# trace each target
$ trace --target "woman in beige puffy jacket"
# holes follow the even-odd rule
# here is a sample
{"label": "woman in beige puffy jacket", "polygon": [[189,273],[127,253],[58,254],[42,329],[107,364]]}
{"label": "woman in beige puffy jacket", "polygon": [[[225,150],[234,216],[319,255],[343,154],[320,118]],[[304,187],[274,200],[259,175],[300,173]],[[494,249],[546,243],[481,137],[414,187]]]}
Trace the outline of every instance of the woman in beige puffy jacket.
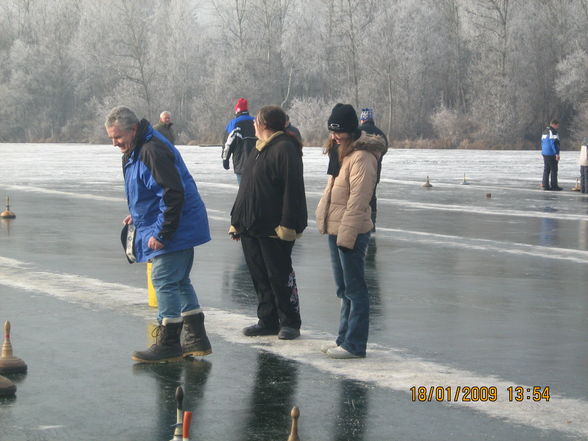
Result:
{"label": "woman in beige puffy jacket", "polygon": [[370,201],[376,184],[378,159],[386,150],[386,144],[383,137],[359,131],[357,115],[352,105],[339,103],[333,109],[328,121],[330,136],[325,148],[325,153],[329,155],[328,179],[327,184],[316,211],[317,226],[322,235],[327,233],[333,271],[337,289],[337,295],[341,300],[341,310],[338,336],[334,344],[327,345],[321,349],[331,358],[365,358],[369,327],[369,297],[364,275],[365,257],[372,226]]}

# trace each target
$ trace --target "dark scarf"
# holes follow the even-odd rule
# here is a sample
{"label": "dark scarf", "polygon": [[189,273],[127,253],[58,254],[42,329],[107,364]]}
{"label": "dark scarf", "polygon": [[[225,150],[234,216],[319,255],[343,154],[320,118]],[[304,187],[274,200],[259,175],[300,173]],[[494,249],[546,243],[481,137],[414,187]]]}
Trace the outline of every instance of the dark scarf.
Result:
{"label": "dark scarf", "polygon": [[340,163],[338,151],[340,146],[336,143],[328,152],[329,157],[329,161],[327,173],[328,175],[332,175],[333,177],[337,177],[339,173],[340,169]]}

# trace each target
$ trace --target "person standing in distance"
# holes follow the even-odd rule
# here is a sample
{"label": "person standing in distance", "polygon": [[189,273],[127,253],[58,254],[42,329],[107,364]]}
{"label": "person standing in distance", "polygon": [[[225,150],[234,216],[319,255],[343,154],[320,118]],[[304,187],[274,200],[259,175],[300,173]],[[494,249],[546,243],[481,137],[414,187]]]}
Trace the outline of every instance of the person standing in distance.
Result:
{"label": "person standing in distance", "polygon": [[[134,254],[137,262],[152,261],[152,281],[156,291],[158,303],[156,342],[147,350],[133,352],[132,359],[139,362],[150,363],[177,361],[187,356],[200,356],[210,354],[212,350],[204,325],[204,316],[190,280],[190,273],[194,257],[194,247],[211,240],[206,209],[193,180],[178,150],[145,119],[140,121],[132,110],[122,105],[111,109],[106,118],[105,127],[114,147],[118,147],[123,155],[122,162],[129,214],[122,222],[126,225],[133,224],[135,228]],[[185,329],[185,341],[179,342],[183,325]]]}
{"label": "person standing in distance", "polygon": [[[558,132],[560,123],[558,119],[553,119],[543,132],[541,140],[542,154],[544,161],[544,169],[542,182],[543,190],[560,191],[563,189],[558,184],[558,163],[560,159],[560,140]],[[551,186],[549,181],[551,177]]]}
{"label": "person standing in distance", "polygon": [[286,123],[285,132],[290,135],[296,138],[299,142],[302,147],[303,143],[303,142],[301,134],[298,128],[293,125],[292,125],[290,120],[289,115],[286,115],[287,120]]}
{"label": "person standing in distance", "polygon": [[175,137],[172,130],[171,113],[168,111],[163,111],[160,115],[160,120],[153,128],[158,131],[168,139],[171,143],[175,145]]}
{"label": "person standing in distance", "polygon": [[224,169],[229,171],[230,165],[229,159],[232,157],[233,161],[233,170],[236,176],[239,185],[241,181],[241,177],[245,163],[249,154],[253,148],[256,141],[254,123],[254,118],[248,113],[248,101],[243,98],[239,98],[235,107],[235,117],[229,121],[225,128],[225,140],[221,154]]}
{"label": "person standing in distance", "polygon": [[375,232],[377,215],[377,202],[376,191],[377,185],[380,181],[383,156],[386,154],[388,146],[388,141],[386,136],[382,130],[381,130],[375,125],[373,109],[369,108],[364,108],[361,113],[359,130],[367,133],[381,136],[384,139],[386,148],[382,153],[378,160],[377,167],[377,175],[376,186],[374,189],[373,195],[370,202],[370,206],[372,210],[371,214],[371,218],[374,225],[372,231]]}

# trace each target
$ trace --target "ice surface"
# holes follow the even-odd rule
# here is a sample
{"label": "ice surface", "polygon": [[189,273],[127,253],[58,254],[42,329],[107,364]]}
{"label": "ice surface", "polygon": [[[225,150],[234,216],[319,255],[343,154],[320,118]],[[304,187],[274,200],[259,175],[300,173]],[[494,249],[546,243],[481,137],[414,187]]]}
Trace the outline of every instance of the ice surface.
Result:
{"label": "ice surface", "polygon": [[[239,327],[254,321],[256,301],[239,246],[226,238],[230,209],[238,187],[233,173],[222,170],[219,147],[179,147],[197,183],[211,218],[213,242],[197,248],[193,277],[202,305],[207,309],[216,357],[209,382],[232,364],[235,353],[243,357],[242,372],[255,371],[255,361],[248,360],[247,350],[264,350],[289,362],[278,366],[287,376],[301,369],[306,375],[283,389],[294,388],[288,403],[297,403],[312,430],[305,439],[349,439],[382,440],[391,414],[398,439],[432,439],[419,419],[426,418],[438,439],[569,439],[588,439],[588,384],[583,380],[588,362],[588,271],[588,197],[569,191],[577,177],[576,152],[562,152],[560,183],[568,192],[544,192],[539,188],[543,162],[539,151],[390,150],[384,159],[382,180],[378,188],[378,230],[367,253],[366,274],[372,305],[369,357],[354,364],[326,361],[317,349],[321,341],[332,339],[339,319],[326,242],[314,229],[314,211],[326,179],[326,159],[319,148],[305,148],[303,156],[310,226],[294,249],[294,265],[301,295],[303,339],[287,343],[263,338],[253,342],[239,335]],[[70,144],[0,144],[0,203],[9,194],[16,220],[0,223],[0,288],[7,296],[2,309],[21,313],[29,295],[47,297],[108,316],[125,313],[142,320],[153,314],[139,303],[146,298],[143,266],[126,264],[118,238],[122,218],[126,214],[120,154],[113,146]],[[458,403],[436,405],[410,402],[409,385],[457,386],[460,382],[499,386],[503,392],[500,402],[473,405],[475,415]],[[365,406],[350,412],[368,425],[360,430],[337,423],[325,429],[320,415],[331,403],[344,403],[351,395]],[[507,385],[549,385],[555,398],[548,403],[513,403],[504,400]],[[270,439],[239,399],[244,387],[235,389],[236,402],[224,416],[231,427],[238,420],[260,432],[257,439]],[[215,414],[224,412],[215,395],[206,393],[200,407],[213,431]],[[42,410],[21,396],[12,406],[13,417],[5,419],[0,402],[0,421],[17,431],[20,399],[38,412]],[[43,421],[46,439],[63,438],[59,421]],[[311,400],[321,384],[328,386],[341,377],[341,395],[332,391]],[[262,356],[257,361],[262,373],[276,365]],[[242,381],[258,392],[260,376]],[[131,349],[115,342],[113,348],[126,354]],[[428,190],[421,187],[428,175],[434,187]],[[44,300],[56,317],[61,309]],[[26,335],[33,349],[38,334]],[[219,396],[231,396],[217,382]],[[477,426],[487,432],[473,437]],[[137,333],[131,325],[125,332],[131,336]],[[254,408],[263,409],[262,402],[253,401]],[[363,387],[377,388],[369,395]],[[228,439],[240,439],[237,431]],[[97,426],[100,415],[89,426]]]}

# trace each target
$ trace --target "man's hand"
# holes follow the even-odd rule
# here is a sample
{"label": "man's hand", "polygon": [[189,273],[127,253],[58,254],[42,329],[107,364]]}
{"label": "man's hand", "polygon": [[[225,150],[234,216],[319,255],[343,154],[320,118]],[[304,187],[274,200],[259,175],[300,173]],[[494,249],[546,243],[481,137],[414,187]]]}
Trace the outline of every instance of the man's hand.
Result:
{"label": "man's hand", "polygon": [[556,161],[559,161],[560,160],[560,156],[558,153],[555,157]]}
{"label": "man's hand", "polygon": [[123,220],[123,225],[125,225],[132,224],[133,222],[131,215],[126,216]]}
{"label": "man's hand", "polygon": [[225,170],[229,170],[230,166],[229,159],[225,159],[227,160],[223,160],[223,166]]}
{"label": "man's hand", "polygon": [[164,244],[159,241],[155,238],[155,237],[151,236],[148,242],[148,247],[153,250],[157,250],[156,251],[161,249],[164,248]]}

